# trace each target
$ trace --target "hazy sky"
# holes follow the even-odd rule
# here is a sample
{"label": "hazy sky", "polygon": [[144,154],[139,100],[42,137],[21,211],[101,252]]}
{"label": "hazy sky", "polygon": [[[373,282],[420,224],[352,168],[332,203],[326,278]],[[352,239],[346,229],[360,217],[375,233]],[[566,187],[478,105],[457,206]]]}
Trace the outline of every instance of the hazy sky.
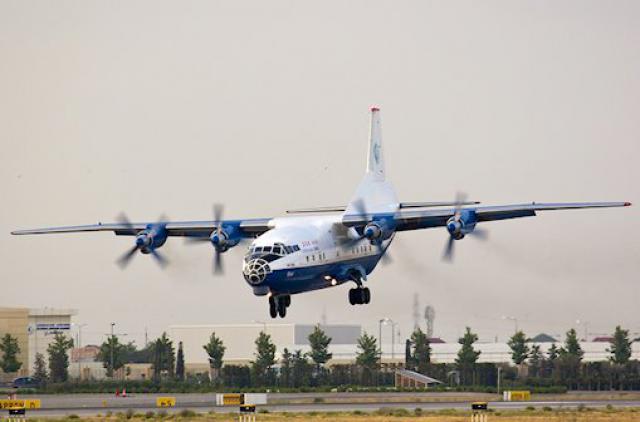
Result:
{"label": "hazy sky", "polygon": [[[98,342],[114,320],[119,331],[140,342],[145,325],[154,336],[171,324],[242,322],[268,319],[267,299],[254,297],[241,275],[241,249],[226,254],[226,276],[211,277],[212,247],[184,245],[182,239],[170,239],[163,250],[173,265],[163,273],[148,256],[138,256],[124,272],[113,263],[133,242],[107,233],[22,237],[9,236],[11,229],[111,221],[123,210],[134,220],[153,220],[164,213],[174,220],[209,219],[213,202],[225,202],[227,217],[280,216],[286,208],[345,204],[364,172],[369,105],[381,105],[387,172],[403,201],[453,200],[457,189],[484,203],[613,200],[638,201],[640,129],[640,1],[250,1],[46,2],[0,0],[0,239],[2,306],[77,307],[87,341]],[[458,243],[454,265],[439,261],[448,235],[443,228],[399,234],[391,249],[393,264],[377,270],[370,279],[372,302],[367,306],[348,306],[346,286],[293,297],[286,322],[316,323],[324,311],[329,323],[358,323],[375,333],[379,317],[398,320],[403,334],[411,328],[413,294],[436,309],[436,334],[453,341],[468,324],[485,340],[507,336],[514,326],[500,316],[516,316],[528,334],[565,332],[578,319],[588,321],[590,333],[609,333],[617,323],[640,333],[640,219],[640,205],[624,209],[548,212],[533,218],[486,224],[491,236],[486,244],[470,238]]]}

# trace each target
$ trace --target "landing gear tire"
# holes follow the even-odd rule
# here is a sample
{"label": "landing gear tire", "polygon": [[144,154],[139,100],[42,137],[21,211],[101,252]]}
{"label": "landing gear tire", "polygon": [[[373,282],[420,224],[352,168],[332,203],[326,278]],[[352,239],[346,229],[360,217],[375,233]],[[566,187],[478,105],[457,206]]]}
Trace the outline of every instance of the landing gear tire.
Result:
{"label": "landing gear tire", "polygon": [[286,302],[287,303],[285,298],[283,298],[278,301],[278,307],[277,311],[279,316],[283,319],[286,315],[287,306]]}
{"label": "landing gear tire", "polygon": [[349,292],[349,302],[351,305],[355,305],[357,303],[356,300],[356,293],[357,289],[350,289]]}
{"label": "landing gear tire", "polygon": [[369,288],[363,288],[361,294],[362,292],[363,299],[362,303],[366,304],[370,303],[371,296]]}
{"label": "landing gear tire", "polygon": [[349,290],[349,302],[351,305],[362,304],[369,304],[371,296],[369,288],[356,288]]}
{"label": "landing gear tire", "polygon": [[276,305],[275,299],[272,297],[270,297],[269,300],[269,311],[271,318],[276,318],[278,315],[278,311]]}

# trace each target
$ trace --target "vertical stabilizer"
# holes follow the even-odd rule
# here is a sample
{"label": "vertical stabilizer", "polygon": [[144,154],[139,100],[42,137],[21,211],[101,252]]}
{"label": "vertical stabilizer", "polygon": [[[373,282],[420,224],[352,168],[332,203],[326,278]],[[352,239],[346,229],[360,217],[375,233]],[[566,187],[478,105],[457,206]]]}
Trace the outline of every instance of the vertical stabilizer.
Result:
{"label": "vertical stabilizer", "polygon": [[371,107],[371,116],[369,142],[367,165],[367,173],[371,173],[381,180],[385,180],[385,172],[383,151],[382,146],[381,121],[380,108],[373,106],[375,107]]}

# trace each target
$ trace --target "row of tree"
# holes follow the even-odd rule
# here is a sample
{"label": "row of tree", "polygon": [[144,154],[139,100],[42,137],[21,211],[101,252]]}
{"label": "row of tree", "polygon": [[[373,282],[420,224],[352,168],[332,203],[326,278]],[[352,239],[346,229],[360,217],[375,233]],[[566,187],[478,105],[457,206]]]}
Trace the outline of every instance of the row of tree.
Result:
{"label": "row of tree", "polygon": [[[332,339],[317,325],[309,336],[310,352],[284,349],[280,358],[276,358],[276,347],[267,333],[261,332],[255,341],[255,359],[247,366],[222,365],[226,349],[221,339],[214,332],[203,347],[209,358],[209,379],[226,386],[252,387],[277,385],[286,387],[351,384],[384,385],[394,382],[391,374],[380,367],[380,350],[375,337],[363,333],[358,340],[355,365],[337,365],[327,368],[326,364],[332,357],[328,350]],[[622,388],[640,381],[640,364],[631,360],[631,341],[627,330],[617,326],[609,350],[610,362],[582,363],[583,354],[575,330],[568,330],[563,346],[557,347],[554,343],[545,355],[539,345],[531,343],[522,331],[516,332],[508,341],[515,369],[504,367],[505,380],[538,385],[562,384],[574,388],[604,388],[608,385]],[[431,347],[426,334],[417,328],[406,342],[405,367],[454,384],[473,385],[496,385],[497,364],[478,364],[480,351],[473,348],[479,337],[468,326],[459,341],[460,347],[454,365],[435,364],[431,362]],[[185,380],[185,362],[182,342],[178,343],[177,354],[171,339],[165,333],[139,351],[133,343],[121,344],[117,336],[109,336],[101,346],[98,357],[107,370],[107,375],[112,377],[128,363],[152,363],[154,380],[170,379]],[[42,381],[63,382],[67,380],[69,362],[68,351],[73,345],[73,340],[58,332],[48,347],[48,366],[42,354],[37,354],[34,369],[34,377]],[[7,334],[0,341],[0,367],[6,372],[16,372],[21,366],[18,357],[20,350],[16,339]]]}

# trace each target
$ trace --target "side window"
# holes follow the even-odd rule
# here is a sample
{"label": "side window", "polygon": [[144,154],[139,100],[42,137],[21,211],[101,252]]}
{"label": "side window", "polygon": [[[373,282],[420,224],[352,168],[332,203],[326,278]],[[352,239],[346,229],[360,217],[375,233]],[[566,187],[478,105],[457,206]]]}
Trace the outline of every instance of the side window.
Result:
{"label": "side window", "polygon": [[309,257],[307,254],[306,259],[306,261],[309,262]]}

